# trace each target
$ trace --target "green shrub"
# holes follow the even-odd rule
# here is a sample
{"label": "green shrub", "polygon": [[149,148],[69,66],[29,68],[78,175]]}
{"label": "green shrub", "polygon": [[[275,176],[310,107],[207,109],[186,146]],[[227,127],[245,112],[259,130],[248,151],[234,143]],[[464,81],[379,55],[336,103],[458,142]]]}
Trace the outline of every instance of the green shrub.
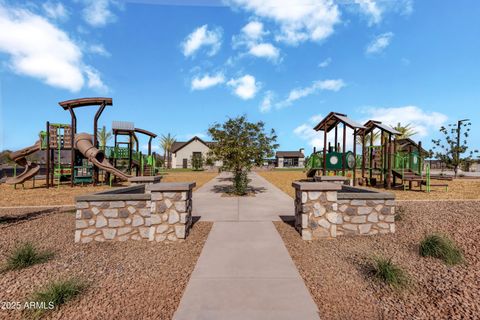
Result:
{"label": "green shrub", "polygon": [[19,245],[11,252],[7,259],[5,270],[11,270],[25,268],[36,264],[45,262],[53,257],[53,253],[48,251],[40,252],[32,243],[28,242]]}
{"label": "green shrub", "polygon": [[398,266],[393,263],[391,258],[387,259],[382,257],[375,257],[373,260],[372,271],[373,275],[378,279],[393,287],[400,288],[406,286],[408,283],[408,278],[406,273]]}
{"label": "green shrub", "polygon": [[87,286],[85,282],[76,278],[69,279],[51,282],[42,289],[34,292],[29,299],[29,303],[34,303],[37,305],[42,305],[46,308],[31,309],[30,315],[34,318],[38,318],[46,312],[52,309],[57,309],[58,307],[72,299],[83,291]]}
{"label": "green shrub", "polygon": [[424,257],[430,256],[436,258],[443,260],[446,264],[451,265],[455,265],[459,263],[463,262],[464,258],[461,251],[451,239],[444,235],[436,233],[427,235],[420,243],[420,255]]}

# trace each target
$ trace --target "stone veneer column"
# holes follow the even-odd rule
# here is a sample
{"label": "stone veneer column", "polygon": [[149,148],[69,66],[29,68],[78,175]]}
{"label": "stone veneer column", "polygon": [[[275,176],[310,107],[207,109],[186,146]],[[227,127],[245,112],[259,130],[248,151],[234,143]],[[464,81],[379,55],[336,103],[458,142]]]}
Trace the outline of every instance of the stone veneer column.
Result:
{"label": "stone veneer column", "polygon": [[191,183],[163,183],[150,185],[146,187],[146,192],[151,193],[151,223],[149,240],[158,242],[167,240],[172,241],[186,238],[192,225],[192,191],[196,184],[193,182]]}

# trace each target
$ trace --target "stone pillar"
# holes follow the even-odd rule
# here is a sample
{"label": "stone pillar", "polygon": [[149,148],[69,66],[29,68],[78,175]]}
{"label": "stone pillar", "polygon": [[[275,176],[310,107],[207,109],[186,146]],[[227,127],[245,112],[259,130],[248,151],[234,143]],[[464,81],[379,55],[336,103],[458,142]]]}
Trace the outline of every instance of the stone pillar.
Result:
{"label": "stone pillar", "polygon": [[167,183],[153,184],[146,187],[146,192],[151,193],[151,208],[152,212],[150,221],[151,223],[149,240],[158,242],[167,240],[170,241],[175,241],[179,239],[184,239],[187,237],[192,224],[192,191],[196,184],[193,182],[191,183]]}
{"label": "stone pillar", "polygon": [[341,218],[337,213],[337,191],[343,187],[338,183],[324,182],[295,182],[291,185],[296,189],[295,208],[295,227],[300,233],[304,240],[310,240],[318,238],[323,238],[336,237],[336,225],[342,223]]}

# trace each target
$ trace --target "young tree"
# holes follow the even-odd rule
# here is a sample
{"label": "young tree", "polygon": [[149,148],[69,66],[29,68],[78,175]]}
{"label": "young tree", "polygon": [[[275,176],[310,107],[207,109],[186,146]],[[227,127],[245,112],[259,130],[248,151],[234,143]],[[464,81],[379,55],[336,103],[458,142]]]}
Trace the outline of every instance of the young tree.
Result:
{"label": "young tree", "polygon": [[[471,122],[465,122],[469,120],[460,120],[455,124],[448,124],[448,128],[443,126],[440,128],[440,132],[444,135],[443,139],[431,140],[434,146],[430,152],[439,160],[446,164],[447,167],[454,169],[455,177],[457,177],[459,167],[462,166],[467,165],[473,160],[474,153],[478,153],[478,149],[468,152],[467,138],[469,137]],[[466,130],[463,133],[461,132],[462,128]],[[467,153],[467,157],[463,155]]]}
{"label": "young tree", "polygon": [[164,151],[164,161],[166,169],[171,167],[170,158],[171,160],[171,150],[173,146],[173,145],[176,141],[175,136],[173,136],[169,133],[166,135],[162,135],[160,139],[160,145],[161,147]]}
{"label": "young tree", "polygon": [[398,137],[396,138],[401,139],[409,138],[414,135],[418,133],[419,132],[414,131],[411,124],[403,125],[399,122],[398,123],[394,128],[396,130],[402,134]]}
{"label": "young tree", "polygon": [[191,160],[193,170],[198,171],[203,170],[204,163],[204,159],[202,154],[193,154]]}
{"label": "young tree", "polygon": [[273,128],[269,134],[265,133],[264,129],[265,125],[263,122],[252,123],[247,121],[246,116],[240,116],[235,118],[229,118],[225,123],[221,124],[216,123],[207,130],[214,143],[211,148],[211,152],[214,160],[221,160],[223,163],[223,169],[232,171],[234,176],[234,181],[233,185],[235,194],[240,195],[245,195],[248,187],[248,179],[247,175],[253,166],[262,165],[265,158],[272,157],[276,148],[278,148],[278,144],[275,144],[277,137]]}
{"label": "young tree", "polygon": [[104,150],[108,142],[111,139],[112,133],[107,131],[105,126],[103,126],[101,130],[100,128],[97,133],[97,138],[99,142],[100,148]]}

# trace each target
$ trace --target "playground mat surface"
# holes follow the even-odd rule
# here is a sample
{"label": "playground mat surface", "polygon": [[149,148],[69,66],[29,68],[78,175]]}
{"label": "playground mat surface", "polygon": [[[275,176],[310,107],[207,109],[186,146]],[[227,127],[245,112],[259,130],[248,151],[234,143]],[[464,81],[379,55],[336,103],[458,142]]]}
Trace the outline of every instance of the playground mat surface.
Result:
{"label": "playground mat surface", "polygon": [[[105,185],[95,186],[89,185],[72,187],[67,183],[59,188],[56,187],[48,189],[45,188],[45,180],[37,180],[35,183],[35,188],[32,188],[32,181],[27,181],[24,188],[19,184],[15,190],[12,185],[0,184],[0,207],[13,206],[32,206],[55,205],[67,205],[74,204],[74,197],[78,195],[96,192],[111,188]],[[185,172],[167,172],[161,182],[179,182],[196,181],[196,189],[215,177],[217,173],[197,171],[189,171]],[[123,185],[127,185],[125,182]]]}
{"label": "playground mat surface", "polygon": [[[413,190],[388,190],[388,192],[395,193],[397,200],[480,200],[480,179],[464,179],[460,178],[449,181],[442,181],[432,180],[432,183],[444,183],[449,184],[448,191],[445,191],[445,187],[438,187],[432,186],[430,194],[424,191],[419,191],[419,188],[414,186]],[[294,188],[290,185],[293,181],[307,178],[306,175],[303,171],[261,171],[257,173],[289,195],[293,198],[294,196]],[[373,189],[380,191],[385,191],[385,189]]]}
{"label": "playground mat surface", "polygon": [[[21,223],[0,226],[0,266],[5,263],[6,255],[17,243],[29,241],[42,250],[50,250],[54,252],[53,258],[47,262],[19,270],[6,272],[0,275],[0,301],[26,301],[33,291],[54,280],[77,277],[87,282],[88,286],[83,293],[57,310],[48,314],[46,318],[53,319],[170,319],[177,308],[184,290],[205,242],[212,225],[208,222],[199,222],[195,223],[187,240],[173,245],[131,241],[125,242],[74,244],[73,240],[75,216],[71,211],[48,215]],[[0,310],[0,319],[23,319],[23,314],[19,311]]]}
{"label": "playground mat surface", "polygon": [[[322,319],[474,319],[480,314],[480,281],[480,235],[478,231],[480,214],[477,201],[446,201],[438,203],[414,201],[401,203],[403,208],[402,220],[396,223],[396,234],[366,237],[342,237],[332,240],[323,240],[308,242],[302,240],[292,225],[282,222],[274,222],[309,290],[318,306]],[[418,253],[420,240],[427,234],[433,232],[442,232],[452,238],[463,251],[466,260],[465,264],[449,267],[439,260],[432,258],[422,258]],[[368,271],[368,265],[374,255],[389,258],[409,274],[410,284],[403,290],[393,289],[373,279]]]}

